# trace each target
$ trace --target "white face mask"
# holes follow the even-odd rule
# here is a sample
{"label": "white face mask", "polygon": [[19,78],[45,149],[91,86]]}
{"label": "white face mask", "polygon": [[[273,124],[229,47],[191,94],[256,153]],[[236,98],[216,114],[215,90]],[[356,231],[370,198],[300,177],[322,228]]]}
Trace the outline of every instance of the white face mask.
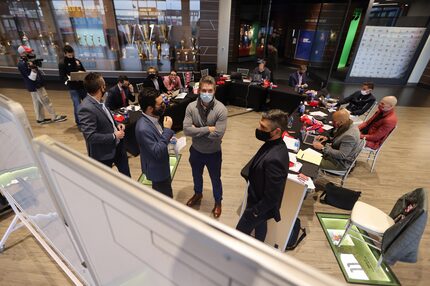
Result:
{"label": "white face mask", "polygon": [[361,90],[361,94],[363,95],[367,95],[370,94],[371,91],[369,90]]}

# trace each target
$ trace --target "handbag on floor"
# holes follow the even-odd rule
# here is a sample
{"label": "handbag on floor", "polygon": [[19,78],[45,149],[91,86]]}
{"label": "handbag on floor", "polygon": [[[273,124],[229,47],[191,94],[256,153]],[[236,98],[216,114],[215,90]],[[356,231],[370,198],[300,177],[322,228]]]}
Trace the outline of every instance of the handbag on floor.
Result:
{"label": "handbag on floor", "polygon": [[361,192],[352,190],[338,186],[330,182],[325,185],[325,189],[322,193],[320,197],[320,202],[324,204],[328,204],[333,206],[339,208],[346,210],[352,210],[353,206],[360,196]]}
{"label": "handbag on floor", "polygon": [[[294,226],[287,244],[286,250],[291,250],[295,249],[298,245],[306,236],[306,229],[301,227],[301,222],[299,218],[296,218],[296,220]],[[300,230],[303,233],[299,236]]]}

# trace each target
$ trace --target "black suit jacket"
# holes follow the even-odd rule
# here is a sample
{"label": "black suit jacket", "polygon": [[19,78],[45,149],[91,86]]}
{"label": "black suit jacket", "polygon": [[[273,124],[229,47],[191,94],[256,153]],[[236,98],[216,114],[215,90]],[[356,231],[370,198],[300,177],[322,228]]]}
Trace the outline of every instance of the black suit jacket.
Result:
{"label": "black suit jacket", "polygon": [[124,90],[126,97],[126,105],[123,105],[121,93],[119,88],[118,85],[116,85],[109,89],[107,97],[105,101],[105,105],[111,110],[116,110],[122,107],[125,107],[129,105],[129,100],[133,102],[135,101],[135,96],[130,92],[128,88],[124,88]]}
{"label": "black suit jacket", "polygon": [[[112,123],[100,104],[95,99],[90,96],[86,96],[79,106],[78,114],[81,125],[81,130],[84,136],[89,156],[99,161],[103,161],[112,159],[115,157],[116,149],[116,141],[113,135],[114,131]],[[116,125],[115,120],[114,123]]]}
{"label": "black suit jacket", "polygon": [[364,114],[367,110],[369,110],[376,100],[372,93],[366,95],[362,95],[360,90],[355,92],[351,95],[342,100],[339,101],[337,105],[339,106],[343,104],[347,104],[348,103],[347,109],[351,112],[351,115],[360,115]]}
{"label": "black suit jacket", "polygon": [[[160,93],[167,93],[167,91],[168,91],[163,82],[163,81],[162,77],[158,76],[157,75],[158,86],[159,84],[159,89]],[[146,78],[143,83],[143,86],[146,87],[151,87],[155,88],[155,86],[152,80],[148,78]]]}
{"label": "black suit jacket", "polygon": [[[252,209],[253,213],[257,214],[267,219],[274,218],[277,222],[281,219],[279,211],[288,174],[289,168],[289,159],[288,150],[282,138],[276,140],[267,142],[259,149],[257,153],[245,167],[241,174],[249,181],[247,204],[247,209]],[[249,171],[245,170],[249,167]]]}

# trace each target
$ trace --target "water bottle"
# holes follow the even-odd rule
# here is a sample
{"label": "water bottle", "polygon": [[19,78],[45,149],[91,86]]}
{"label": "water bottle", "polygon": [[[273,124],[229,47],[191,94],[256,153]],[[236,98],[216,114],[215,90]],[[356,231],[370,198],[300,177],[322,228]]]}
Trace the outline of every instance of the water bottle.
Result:
{"label": "water bottle", "polygon": [[298,111],[301,117],[303,115],[305,111],[305,107],[303,101],[302,101],[299,106]]}
{"label": "water bottle", "polygon": [[288,129],[291,129],[293,125],[294,119],[294,117],[293,116],[289,116],[288,121],[288,126],[287,124]]}
{"label": "water bottle", "polygon": [[300,129],[301,136],[301,140],[303,141],[305,137],[306,133],[306,129],[305,124],[303,124],[301,130]]}

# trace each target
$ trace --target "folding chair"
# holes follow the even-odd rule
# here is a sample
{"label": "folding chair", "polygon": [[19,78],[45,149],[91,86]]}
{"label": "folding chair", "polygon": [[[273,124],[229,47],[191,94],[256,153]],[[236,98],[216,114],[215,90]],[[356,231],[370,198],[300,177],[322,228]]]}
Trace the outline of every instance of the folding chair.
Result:
{"label": "folding chair", "polygon": [[373,115],[374,111],[378,104],[378,103],[375,99],[375,101],[371,107],[363,114],[364,116],[363,122],[364,121],[365,121],[371,116],[369,115]]}
{"label": "folding chair", "polygon": [[[388,264],[393,264],[398,260],[408,262],[415,262],[416,258],[410,252],[418,249],[418,244],[410,242],[421,239],[426,224],[428,212],[428,200],[427,191],[421,187],[411,192],[405,194],[397,200],[389,215],[385,213],[377,208],[363,202],[357,201],[352,209],[351,216],[346,225],[344,234],[336,247],[341,247],[341,245],[347,235],[357,240],[364,242],[370,247],[374,248],[380,252],[380,256],[377,264],[378,268],[384,259],[383,256]],[[404,215],[404,211],[408,201],[412,201],[416,202],[416,206],[408,214]],[[366,234],[354,229],[353,226],[366,232]],[[402,214],[403,216],[396,222],[394,220]],[[364,239],[354,235],[353,233],[359,234]],[[402,257],[406,255],[406,259]]]}
{"label": "folding chair", "polygon": [[365,152],[369,152],[366,162],[368,162],[372,154],[373,156],[372,163],[370,172],[372,173],[374,169],[376,162],[377,159],[380,151],[387,140],[391,135],[397,127],[396,125],[390,132],[382,143],[379,148],[375,149],[370,148],[368,147],[364,147],[363,150]]}
{"label": "folding chair", "polygon": [[331,175],[340,176],[341,178],[341,184],[340,184],[343,188],[344,183],[346,180],[348,176],[354,167],[359,156],[361,152],[365,146],[365,139],[364,139],[360,141],[357,153],[354,155],[354,159],[350,166],[349,166],[347,170],[332,170],[324,169],[320,170],[325,174],[329,174]]}

